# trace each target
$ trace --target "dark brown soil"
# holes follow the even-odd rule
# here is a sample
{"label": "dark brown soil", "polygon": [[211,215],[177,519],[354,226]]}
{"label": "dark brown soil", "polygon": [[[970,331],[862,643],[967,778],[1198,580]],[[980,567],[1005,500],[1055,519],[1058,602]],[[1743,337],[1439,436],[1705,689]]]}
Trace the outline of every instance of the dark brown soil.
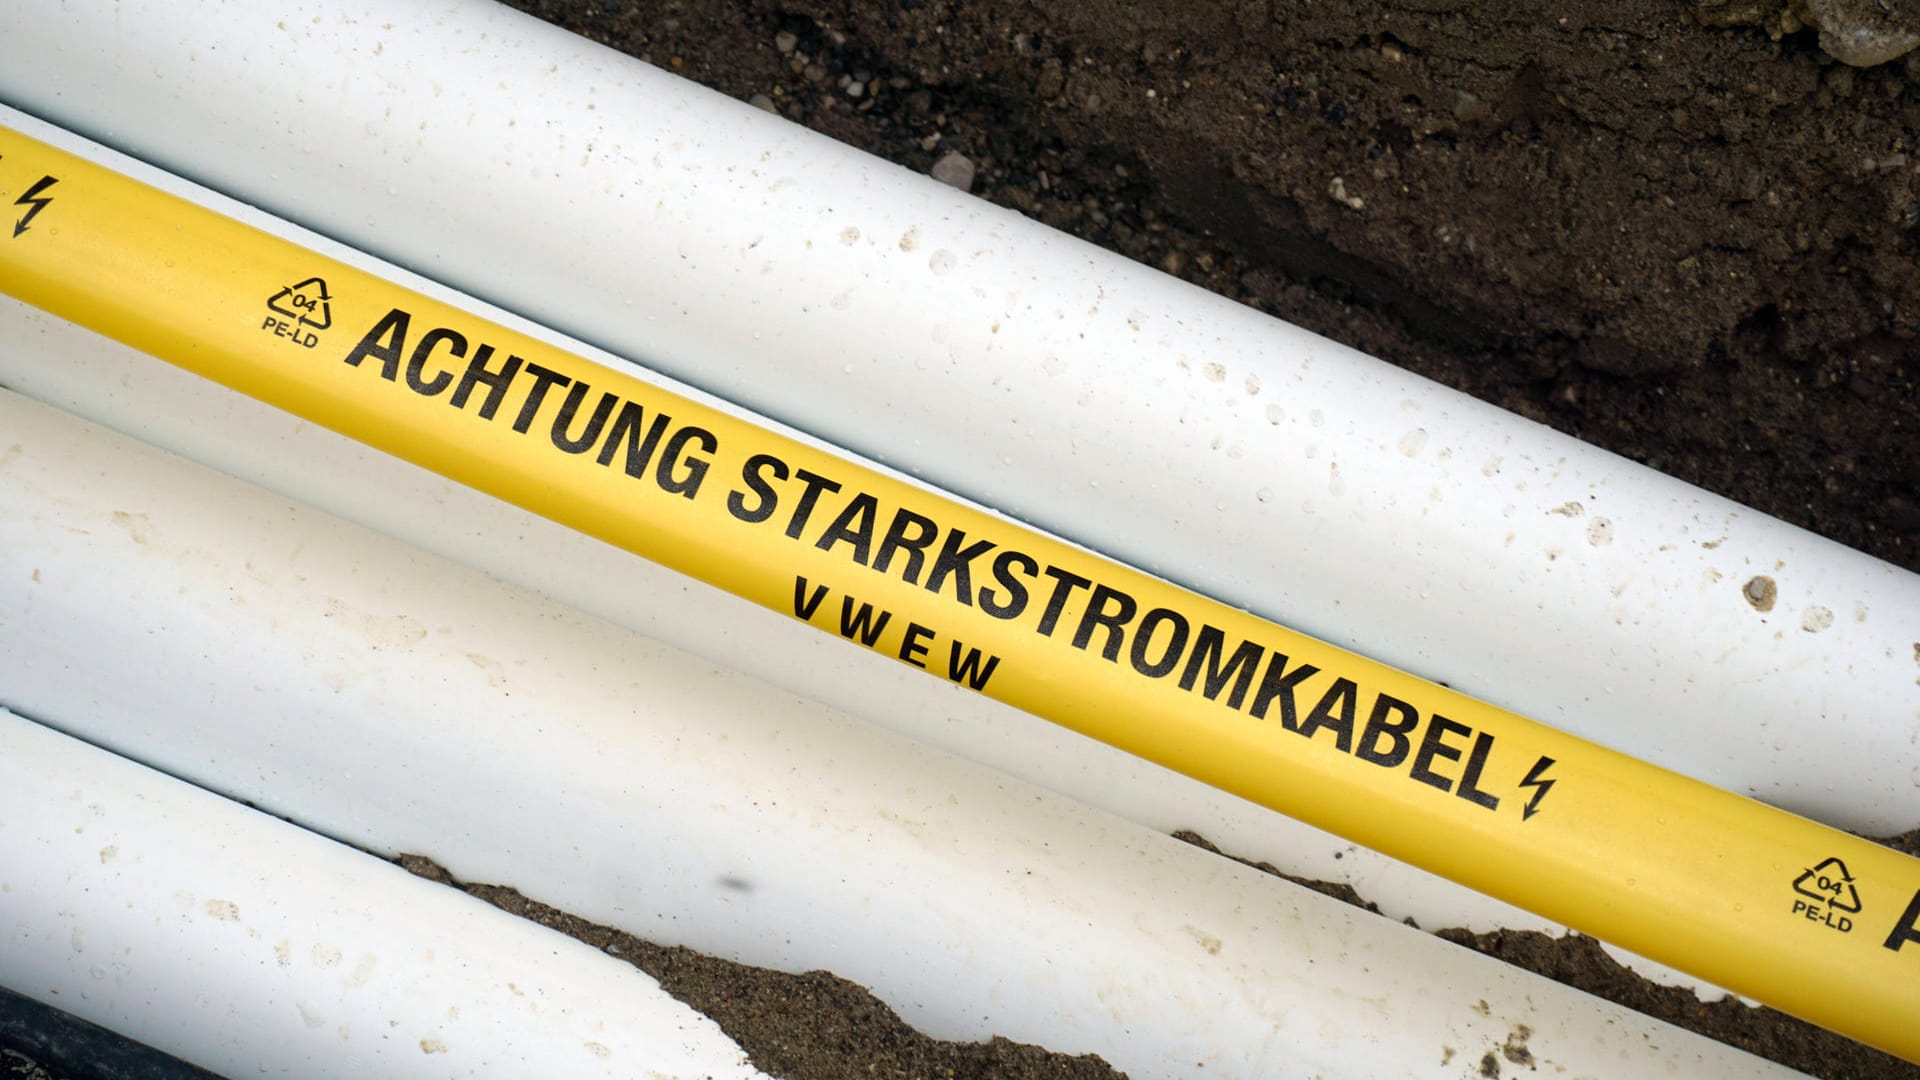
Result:
{"label": "dark brown soil", "polygon": [[1900,565],[1920,568],[1920,437],[1914,358],[1920,354],[1920,54],[1864,71],[1832,61],[1809,29],[1774,40],[1757,27],[1704,27],[1690,5],[1672,0],[1228,2],[1173,0],[517,0],[520,6],[607,43],[922,172],[952,149],[972,159],[984,197]]}
{"label": "dark brown soil", "polygon": [[[1911,570],[1920,560],[1920,54],[1867,70],[1842,65],[1776,14],[1785,3],[1481,0],[1302,0],[514,0],[522,8],[920,172],[956,150],[974,165],[978,195]],[[1916,1069],[1766,1010],[1706,1004],[1632,977],[1585,939],[1442,933],[1449,938],[1822,1076],[1920,1076]],[[866,1072],[833,1055],[870,1036],[885,1048],[909,1046],[895,1018],[860,992],[824,975],[727,990],[726,975],[713,1006],[747,1016],[808,1010],[773,1042],[823,1035],[826,1077]],[[1080,1071],[1006,1073],[988,1057],[939,1058],[958,1075],[1078,1076]],[[876,1068],[915,1070],[919,1049],[881,1049]],[[660,949],[685,971],[712,962]]]}

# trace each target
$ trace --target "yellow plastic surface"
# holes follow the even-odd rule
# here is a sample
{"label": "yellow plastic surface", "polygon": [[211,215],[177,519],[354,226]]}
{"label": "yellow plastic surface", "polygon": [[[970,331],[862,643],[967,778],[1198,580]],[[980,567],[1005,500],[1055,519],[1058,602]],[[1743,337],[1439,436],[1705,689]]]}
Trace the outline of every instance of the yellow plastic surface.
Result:
{"label": "yellow plastic surface", "polygon": [[628,550],[1153,761],[1910,1060],[1920,1061],[1920,861],[1583,741],[698,405],[621,371],[569,354],[0,127],[0,270],[0,290],[172,363]]}

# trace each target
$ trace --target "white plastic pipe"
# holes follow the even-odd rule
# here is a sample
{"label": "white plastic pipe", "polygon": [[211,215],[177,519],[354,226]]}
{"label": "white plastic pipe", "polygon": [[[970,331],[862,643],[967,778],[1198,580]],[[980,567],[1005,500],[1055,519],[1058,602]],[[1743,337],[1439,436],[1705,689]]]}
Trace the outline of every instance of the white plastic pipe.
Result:
{"label": "white plastic pipe", "polygon": [[[844,648],[795,623],[771,619],[736,598],[672,574],[320,430],[0,297],[0,378],[8,385],[286,494],[704,656],[1166,832],[1195,827],[1236,853],[1272,862],[1292,873],[1351,884],[1394,918],[1413,918],[1427,928],[1531,929],[1558,934],[1565,928],[1040,721],[859,650]],[[156,171],[121,159],[108,162],[177,193],[382,273],[393,269]],[[1617,950],[1615,955],[1645,975],[1717,996],[1719,991],[1650,961]],[[109,159],[119,159],[64,132],[13,113],[0,113],[39,137]],[[510,321],[565,348],[582,348],[548,330]],[[415,280],[427,291],[470,306],[473,301]]]}
{"label": "white plastic pipe", "polygon": [[0,710],[0,980],[15,990],[225,1076],[367,1077],[396,1076],[761,1078],[713,1022],[666,995],[653,980],[620,960],[386,863]]}
{"label": "white plastic pipe", "polygon": [[1884,835],[1920,825],[1919,579],[1051,231],[483,0],[422,5],[372,0],[326,6],[182,0],[164,5],[13,4],[0,12],[0,97],[462,288],[1186,584],[1667,767],[1853,829]]}
{"label": "white plastic pipe", "polygon": [[793,971],[823,966],[868,985],[912,1022],[944,1037],[1008,1036],[1072,1052],[1097,1052],[1136,1078],[1189,1076],[1200,1061],[1213,1076],[1447,1076],[1519,1036],[1545,1069],[1678,1076],[1783,1075],[1755,1059],[1203,852],[951,755],[910,741],[18,397],[0,392],[0,700],[82,736],[375,851],[423,851],[467,879],[509,882],[573,912],[653,938]]}

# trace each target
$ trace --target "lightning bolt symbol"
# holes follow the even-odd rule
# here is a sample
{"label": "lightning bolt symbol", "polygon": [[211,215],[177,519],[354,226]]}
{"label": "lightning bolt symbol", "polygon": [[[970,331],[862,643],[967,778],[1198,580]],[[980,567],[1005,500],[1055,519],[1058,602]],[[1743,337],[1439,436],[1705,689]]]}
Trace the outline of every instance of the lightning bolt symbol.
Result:
{"label": "lightning bolt symbol", "polygon": [[43,196],[39,194],[59,181],[55,177],[45,176],[28,188],[13,204],[29,208],[14,226],[12,235],[17,238],[28,229],[30,223],[52,200],[52,196]]}
{"label": "lightning bolt symbol", "polygon": [[1556,780],[1543,778],[1546,771],[1556,764],[1555,759],[1542,755],[1520,783],[1520,788],[1535,788],[1530,799],[1523,809],[1523,821],[1531,818],[1537,812],[1542,801],[1555,784]]}

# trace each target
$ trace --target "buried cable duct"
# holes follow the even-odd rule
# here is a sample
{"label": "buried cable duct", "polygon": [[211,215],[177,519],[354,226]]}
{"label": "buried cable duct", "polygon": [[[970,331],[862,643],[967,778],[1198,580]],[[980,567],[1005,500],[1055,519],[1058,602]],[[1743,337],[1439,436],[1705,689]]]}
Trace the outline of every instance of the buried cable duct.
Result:
{"label": "buried cable duct", "polygon": [[[288,496],[718,662],[1166,833],[1197,827],[1239,851],[1257,851],[1313,878],[1350,883],[1394,919],[1413,918],[1421,925],[1565,932],[1559,925],[1069,731],[983,696],[962,693],[868,650],[852,648],[795,621],[765,618],[755,605],[283,413],[12,300],[0,298],[0,381]],[[1638,971],[1666,981],[1692,981],[1649,960],[1615,952]],[[548,336],[561,347],[581,346]]]}
{"label": "buried cable duct", "polygon": [[[1904,1022],[1920,1004],[1899,952],[1904,923],[1880,905],[1855,937],[1797,928],[1775,910],[1779,870],[1815,848],[1854,868],[1861,893],[1920,902],[1920,861],[1610,752],[1173,587],[1021,527],[540,343],[17,134],[0,137],[16,167],[60,174],[72,192],[55,231],[3,252],[8,290],[299,414],[808,622],[830,595],[841,602],[840,633],[924,669],[950,650],[950,678],[1264,804],[1310,820],[1882,1047],[1917,1052]],[[290,344],[313,350],[322,331],[345,324],[311,363],[261,341],[287,327],[278,317],[256,325],[264,281],[295,281],[270,297],[308,310]],[[969,561],[994,548],[992,585],[970,586]],[[548,389],[572,387],[535,434]],[[724,494],[705,484],[710,471],[743,486]],[[433,348],[466,360],[458,382]],[[521,369],[524,401],[500,412]],[[1298,707],[1294,687],[1326,672]],[[763,527],[790,498],[786,528]],[[590,385],[602,391],[578,435]]]}
{"label": "buried cable duct", "polygon": [[481,297],[1182,584],[1679,772],[1851,830],[1886,836],[1920,826],[1920,699],[1911,628],[1920,622],[1920,578],[1395,369],[485,0],[429,5],[357,0],[317,17],[296,3],[160,5],[12,5],[0,11],[0,98]]}
{"label": "buried cable duct", "polygon": [[[161,11],[0,11],[0,96],[745,401],[1255,611],[1274,611],[1327,637],[1688,775],[1857,831],[1886,836],[1920,824],[1920,670],[1904,629],[1920,620],[1920,585],[1905,573],[1188,287],[495,5],[361,5],[315,23],[263,5],[242,16],[189,2]],[[637,601],[598,575],[648,575],[600,549],[456,491],[434,496],[463,527],[439,529],[397,498],[370,499],[343,478],[255,453],[250,434],[197,422],[203,407],[279,432],[276,422],[164,372],[104,359],[100,374],[21,362],[7,384],[324,505],[602,615],[748,666],[765,677],[1045,782],[1164,830],[1200,825],[1231,849],[1319,878],[1350,881],[1389,911],[1429,924],[1551,926],[1309,829],[1279,826],[1235,800],[1058,735],[1056,759],[1014,758],[986,732],[1023,719],[861,658],[821,662],[831,643],[740,649],[727,618]],[[431,87],[375,77],[366,35],[439,77]],[[284,435],[352,470],[363,457],[290,424]],[[487,165],[501,147],[555,167],[531,172]],[[248,62],[282,41],[298,44],[284,66]],[[302,94],[325,90],[327,109],[298,108]],[[883,281],[887,302],[848,307]],[[861,222],[845,211],[845,191],[860,190]],[[599,150],[577,153],[588,126]]]}
{"label": "buried cable duct", "polygon": [[[0,676],[7,701],[76,735],[373,851],[426,853],[462,879],[504,882],[583,917],[647,937],[783,970],[829,969],[869,986],[909,1021],[941,1037],[1007,1036],[1070,1052],[1096,1052],[1135,1078],[1223,1075],[1451,1076],[1528,1028],[1528,1052],[1543,1069],[1694,1077],[1786,1075],[1765,1063],[862,722],[3,391],[0,422],[10,444],[0,496],[0,613]],[[0,834],[14,843],[78,843],[65,821]],[[20,902],[42,920],[59,906],[57,883],[45,898]],[[114,840],[89,827],[83,857]],[[232,899],[202,884],[195,897]]]}

